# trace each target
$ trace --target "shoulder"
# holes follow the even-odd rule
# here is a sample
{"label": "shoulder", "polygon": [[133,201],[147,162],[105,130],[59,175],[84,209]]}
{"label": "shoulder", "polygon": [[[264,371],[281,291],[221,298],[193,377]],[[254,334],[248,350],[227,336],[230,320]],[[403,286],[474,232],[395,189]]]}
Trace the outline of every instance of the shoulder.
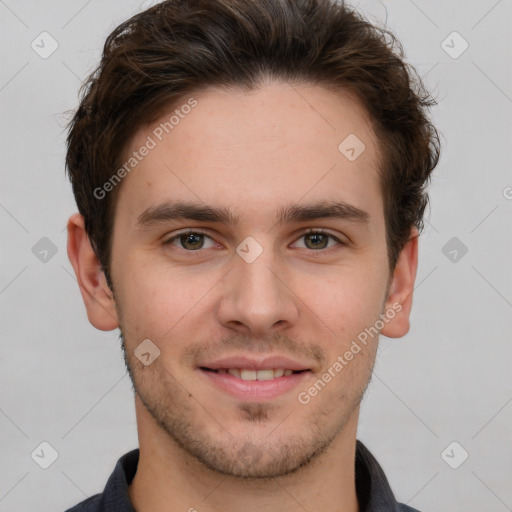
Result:
{"label": "shoulder", "polygon": [[66,510],[65,512],[110,512],[114,510],[121,512],[135,512],[129,498],[128,488],[137,470],[139,455],[139,449],[137,448],[123,455],[117,462],[114,469],[107,482],[103,492],[87,498],[73,507]]}
{"label": "shoulder", "polygon": [[101,510],[100,506],[100,502],[103,494],[97,494],[90,497],[79,503],[71,508],[68,509],[64,512],[98,512]]}
{"label": "shoulder", "polygon": [[399,503],[398,506],[398,512],[421,512],[416,509],[408,506],[404,504]]}

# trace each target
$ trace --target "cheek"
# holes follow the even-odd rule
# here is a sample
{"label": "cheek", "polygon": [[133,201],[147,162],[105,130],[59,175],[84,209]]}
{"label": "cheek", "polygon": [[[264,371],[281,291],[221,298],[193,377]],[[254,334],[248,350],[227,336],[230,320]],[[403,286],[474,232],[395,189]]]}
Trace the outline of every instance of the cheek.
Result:
{"label": "cheek", "polygon": [[197,317],[206,302],[202,300],[214,287],[219,277],[207,272],[198,271],[191,273],[190,268],[181,269],[153,260],[149,264],[149,257],[142,256],[131,261],[125,261],[120,275],[131,276],[121,283],[119,295],[123,313],[124,326],[135,337],[153,337],[157,340],[170,336],[170,331],[198,321]]}
{"label": "cheek", "polygon": [[342,339],[346,341],[348,337],[356,335],[362,330],[375,322],[381,312],[385,289],[385,276],[376,269],[368,272],[368,267],[343,268],[333,276],[335,272],[331,272],[328,278],[309,281],[304,285],[299,296],[304,297],[304,301],[315,313],[319,319],[325,323],[327,329],[336,334],[336,339]]}

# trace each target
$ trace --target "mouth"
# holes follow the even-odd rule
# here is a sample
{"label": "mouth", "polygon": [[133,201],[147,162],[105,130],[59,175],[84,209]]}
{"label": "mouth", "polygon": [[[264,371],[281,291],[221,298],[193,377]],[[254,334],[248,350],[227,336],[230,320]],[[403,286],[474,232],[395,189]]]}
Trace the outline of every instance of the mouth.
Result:
{"label": "mouth", "polygon": [[277,379],[284,377],[288,377],[294,374],[305,372],[310,370],[295,370],[280,368],[273,368],[257,370],[242,368],[221,368],[215,369],[204,367],[199,368],[204,371],[215,372],[219,374],[228,374],[238,379],[246,381],[265,381]]}
{"label": "mouth", "polygon": [[240,401],[253,402],[262,402],[272,400],[289,393],[313,373],[309,369],[295,370],[287,368],[263,368],[258,370],[249,368],[211,368],[202,366],[197,368],[198,372],[206,378],[208,383],[218,390]]}

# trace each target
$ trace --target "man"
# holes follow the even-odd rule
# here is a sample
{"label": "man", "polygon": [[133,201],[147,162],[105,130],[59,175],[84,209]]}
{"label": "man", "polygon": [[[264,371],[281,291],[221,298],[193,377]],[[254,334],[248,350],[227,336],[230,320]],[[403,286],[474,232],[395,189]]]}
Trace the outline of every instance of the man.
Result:
{"label": "man", "polygon": [[424,112],[434,103],[404,61],[398,42],[342,4],[324,0],[168,0],[122,23],[107,39],[101,64],[90,78],[70,127],[66,162],[80,213],[68,221],[68,249],[91,324],[101,330],[120,329],[126,364],[133,384],[140,448],[121,457],[104,491],[69,510],[77,511],[319,511],[406,511],[412,508],[398,504],[377,461],[356,437],[360,403],[371,376],[380,334],[399,338],[408,332],[422,218],[428,199],[425,188],[439,157],[438,135]]}

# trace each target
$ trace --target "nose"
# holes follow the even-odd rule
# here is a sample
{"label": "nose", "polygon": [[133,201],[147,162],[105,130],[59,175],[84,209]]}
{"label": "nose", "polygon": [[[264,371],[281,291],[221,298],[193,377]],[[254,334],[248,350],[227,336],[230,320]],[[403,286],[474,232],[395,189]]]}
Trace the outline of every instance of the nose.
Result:
{"label": "nose", "polygon": [[298,319],[300,300],[293,291],[288,273],[281,267],[277,265],[270,251],[265,251],[253,262],[249,263],[236,254],[234,258],[234,269],[224,278],[222,293],[218,310],[219,321],[223,326],[252,337],[264,337],[272,334],[277,330],[281,330],[294,326]]}

